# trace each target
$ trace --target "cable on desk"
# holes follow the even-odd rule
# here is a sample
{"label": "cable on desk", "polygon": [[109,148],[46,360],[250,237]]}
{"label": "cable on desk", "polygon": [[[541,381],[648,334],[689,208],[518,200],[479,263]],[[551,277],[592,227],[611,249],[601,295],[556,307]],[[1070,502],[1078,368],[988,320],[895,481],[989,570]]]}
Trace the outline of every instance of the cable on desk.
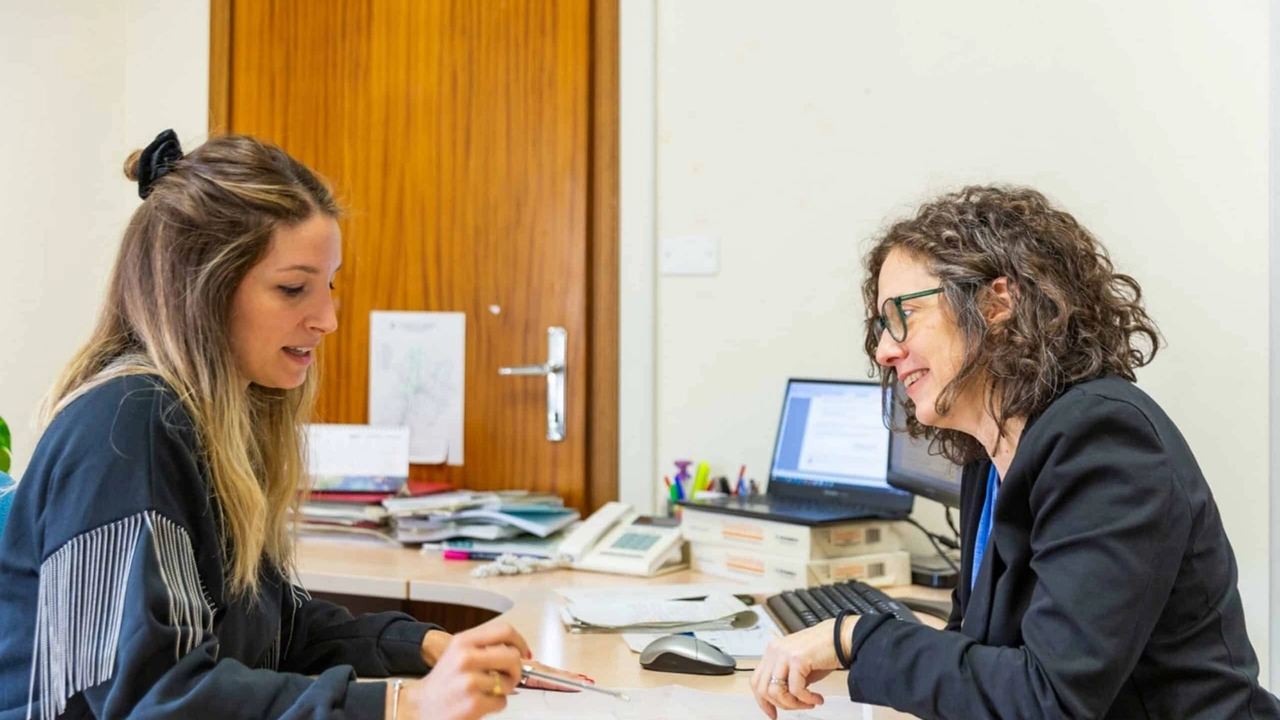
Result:
{"label": "cable on desk", "polygon": [[955,522],[952,517],[952,507],[945,507],[945,515],[947,523],[955,536],[958,544],[960,542],[961,534]]}
{"label": "cable on desk", "polygon": [[904,519],[924,533],[931,543],[938,554],[957,575],[961,574],[959,568],[956,564],[946,553],[939,543],[946,544],[951,543],[950,539],[937,536],[928,530],[915,519],[909,517]]}

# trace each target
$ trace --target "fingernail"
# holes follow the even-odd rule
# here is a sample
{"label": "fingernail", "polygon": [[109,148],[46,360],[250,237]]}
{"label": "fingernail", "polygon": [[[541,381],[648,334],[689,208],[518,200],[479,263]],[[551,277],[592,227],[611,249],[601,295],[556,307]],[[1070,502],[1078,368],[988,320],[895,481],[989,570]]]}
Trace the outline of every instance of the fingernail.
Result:
{"label": "fingernail", "polygon": [[526,652],[526,659],[531,659],[533,658],[533,654],[531,650],[530,650]]}

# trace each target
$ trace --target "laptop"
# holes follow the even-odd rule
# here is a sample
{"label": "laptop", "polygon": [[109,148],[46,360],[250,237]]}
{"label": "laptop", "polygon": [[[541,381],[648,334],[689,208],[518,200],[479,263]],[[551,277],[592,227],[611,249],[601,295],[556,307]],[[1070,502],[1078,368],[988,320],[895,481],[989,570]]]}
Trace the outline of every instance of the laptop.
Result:
{"label": "laptop", "polygon": [[910,515],[915,497],[909,492],[890,486],[887,477],[890,434],[883,417],[883,392],[877,382],[789,379],[786,388],[766,493],[762,496],[733,496],[721,498],[681,500],[678,504],[702,510],[813,526],[870,518],[901,519]]}

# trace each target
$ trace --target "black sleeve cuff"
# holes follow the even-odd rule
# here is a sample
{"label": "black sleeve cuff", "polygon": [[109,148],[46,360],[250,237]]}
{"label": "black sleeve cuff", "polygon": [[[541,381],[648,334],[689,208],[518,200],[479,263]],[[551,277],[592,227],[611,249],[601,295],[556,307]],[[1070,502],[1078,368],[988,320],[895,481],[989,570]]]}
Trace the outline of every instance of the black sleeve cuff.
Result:
{"label": "black sleeve cuff", "polygon": [[354,720],[384,720],[386,715],[385,703],[388,683],[382,682],[364,682],[352,681],[349,685],[345,703],[342,709],[344,717]]}
{"label": "black sleeve cuff", "polygon": [[851,643],[851,650],[849,659],[850,667],[847,683],[851,698],[862,695],[854,690],[857,680],[857,675],[856,671],[859,651],[873,633],[885,623],[896,620],[891,615],[878,613],[861,616],[854,628]]}
{"label": "black sleeve cuff", "polygon": [[386,666],[392,675],[423,675],[429,672],[430,668],[423,659],[422,650],[423,639],[429,630],[444,630],[439,626],[407,619],[394,621],[387,625],[378,640],[378,647],[384,657]]}

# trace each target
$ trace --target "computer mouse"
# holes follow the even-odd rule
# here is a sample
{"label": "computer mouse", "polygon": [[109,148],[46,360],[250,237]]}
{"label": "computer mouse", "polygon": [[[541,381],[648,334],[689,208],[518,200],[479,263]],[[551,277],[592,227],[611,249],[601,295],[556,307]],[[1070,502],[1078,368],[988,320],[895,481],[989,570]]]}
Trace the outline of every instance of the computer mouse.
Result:
{"label": "computer mouse", "polygon": [[653,641],[646,646],[640,656],[640,663],[643,668],[654,671],[706,675],[728,675],[734,673],[736,668],[736,661],[717,647],[707,642],[688,635],[668,635]]}

